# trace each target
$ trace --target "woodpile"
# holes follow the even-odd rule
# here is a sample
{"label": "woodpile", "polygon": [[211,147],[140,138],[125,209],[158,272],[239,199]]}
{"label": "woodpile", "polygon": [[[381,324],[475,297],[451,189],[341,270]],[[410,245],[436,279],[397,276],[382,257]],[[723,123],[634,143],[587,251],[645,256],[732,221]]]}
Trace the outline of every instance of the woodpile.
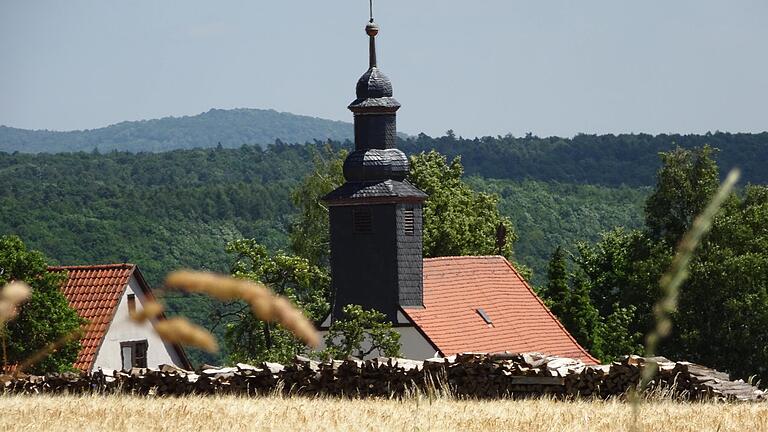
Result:
{"label": "woodpile", "polygon": [[658,395],[693,400],[709,399],[741,401],[765,401],[768,394],[743,381],[731,381],[727,374],[687,362],[674,362],[662,357],[648,358],[630,356],[608,365],[586,365],[578,360],[535,353],[503,353],[495,354],[463,353],[455,356],[418,361],[398,358],[378,358],[364,361],[353,358],[321,362],[298,356],[291,365],[264,363],[257,365],[238,364],[233,367],[202,366],[195,371],[188,371],[166,365],[156,369],[133,369],[129,371],[99,370],[91,374],[66,373],[41,376],[18,376],[0,375],[0,387],[7,393],[121,393],[158,396],[231,394],[255,396],[274,393],[358,397],[401,397],[416,393],[431,394],[441,392],[468,398],[498,398],[531,397],[546,395],[565,398],[578,397],[623,397],[631,389],[637,389],[644,369],[654,362],[659,367],[648,387]]}

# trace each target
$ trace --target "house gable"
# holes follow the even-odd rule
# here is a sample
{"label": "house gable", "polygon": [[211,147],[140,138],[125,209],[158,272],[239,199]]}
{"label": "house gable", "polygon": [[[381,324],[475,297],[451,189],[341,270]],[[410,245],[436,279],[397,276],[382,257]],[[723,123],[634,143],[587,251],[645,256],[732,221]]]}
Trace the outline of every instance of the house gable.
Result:
{"label": "house gable", "polygon": [[[110,264],[106,265],[48,267],[51,272],[66,272],[67,277],[61,288],[70,305],[80,316],[88,321],[81,339],[81,350],[73,366],[83,371],[90,371],[100,367],[119,369],[122,362],[114,363],[112,357],[108,365],[102,360],[96,360],[103,355],[103,349],[112,349],[104,346],[106,340],[112,340],[115,336],[105,337],[112,331],[128,336],[142,339],[158,338],[148,355],[153,355],[159,349],[167,351],[169,360],[163,363],[172,363],[181,367],[192,368],[181,346],[164,344],[149,324],[140,332],[126,334],[125,324],[118,310],[124,307],[127,320],[127,298],[129,294],[136,295],[137,305],[145,303],[148,298],[153,298],[151,290],[135,264]],[[112,330],[115,319],[121,321],[116,330]],[[118,347],[117,353],[119,359],[121,354]]]}
{"label": "house gable", "polygon": [[136,323],[130,319],[128,299],[131,295],[135,296],[135,307],[139,310],[151,299],[142,288],[140,282],[135,276],[131,276],[119,300],[112,318],[90,370],[103,369],[120,369],[123,362],[121,349],[126,342],[133,342],[146,341],[147,345],[146,359],[148,366],[154,366],[162,364],[171,364],[181,367],[188,367],[187,361],[174,345],[164,342],[153,328],[153,322]]}

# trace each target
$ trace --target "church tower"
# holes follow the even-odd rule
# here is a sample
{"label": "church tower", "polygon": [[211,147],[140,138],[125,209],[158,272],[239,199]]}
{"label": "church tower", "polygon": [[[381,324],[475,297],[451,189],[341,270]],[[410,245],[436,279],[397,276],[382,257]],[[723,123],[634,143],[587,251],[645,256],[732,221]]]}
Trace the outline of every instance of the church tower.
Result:
{"label": "church tower", "polygon": [[372,18],[365,29],[370,41],[369,68],[357,82],[355,99],[348,107],[354,114],[355,148],[345,161],[343,168],[345,183],[322,199],[329,206],[330,228],[331,268],[333,299],[331,319],[341,318],[344,305],[355,304],[382,312],[393,322],[398,322],[398,313],[401,307],[423,307],[422,208],[427,195],[405,180],[410,166],[406,155],[397,148],[396,113],[401,106],[393,97],[392,83],[377,67],[375,39],[380,30]]}

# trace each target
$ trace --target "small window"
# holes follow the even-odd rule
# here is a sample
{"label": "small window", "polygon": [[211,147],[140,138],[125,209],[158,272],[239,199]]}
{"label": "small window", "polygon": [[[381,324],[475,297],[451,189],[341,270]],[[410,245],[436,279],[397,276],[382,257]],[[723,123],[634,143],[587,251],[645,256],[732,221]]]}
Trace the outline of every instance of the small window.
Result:
{"label": "small window", "polygon": [[148,344],[146,340],[138,341],[121,342],[121,353],[123,370],[129,370],[132,368],[147,368],[147,354]]}
{"label": "small window", "polygon": [[133,316],[136,312],[136,299],[134,294],[128,294],[127,299],[127,303],[128,307],[129,315]]}
{"label": "small window", "polygon": [[353,209],[353,232],[358,233],[372,233],[372,215],[370,209]]}
{"label": "small window", "polygon": [[404,210],[404,231],[406,235],[414,235],[415,231],[415,223],[414,208],[408,208]]}
{"label": "small window", "polygon": [[488,315],[482,308],[480,308],[476,309],[477,312],[488,325],[492,326],[493,324],[492,320],[491,319]]}

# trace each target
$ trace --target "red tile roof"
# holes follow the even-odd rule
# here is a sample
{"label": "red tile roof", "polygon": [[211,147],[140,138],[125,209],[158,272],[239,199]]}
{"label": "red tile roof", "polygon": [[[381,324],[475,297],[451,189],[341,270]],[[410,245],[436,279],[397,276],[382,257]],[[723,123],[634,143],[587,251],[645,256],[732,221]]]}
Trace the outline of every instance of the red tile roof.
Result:
{"label": "red tile roof", "polygon": [[110,264],[108,265],[75,266],[50,267],[48,271],[66,271],[68,275],[62,286],[62,290],[71,307],[75,309],[80,316],[88,321],[85,332],[81,340],[81,348],[78,358],[74,364],[75,368],[85,371],[91,371],[99,349],[115,314],[119,301],[122,296],[130,278],[136,268],[134,264]]}
{"label": "red tile roof", "polygon": [[[424,308],[412,307],[403,308],[404,312],[443,355],[451,355],[461,352],[538,352],[580,359],[589,365],[598,363],[565,329],[508,261],[500,256],[469,256],[424,259]],[[481,307],[492,322],[488,325],[478,311]]]}

